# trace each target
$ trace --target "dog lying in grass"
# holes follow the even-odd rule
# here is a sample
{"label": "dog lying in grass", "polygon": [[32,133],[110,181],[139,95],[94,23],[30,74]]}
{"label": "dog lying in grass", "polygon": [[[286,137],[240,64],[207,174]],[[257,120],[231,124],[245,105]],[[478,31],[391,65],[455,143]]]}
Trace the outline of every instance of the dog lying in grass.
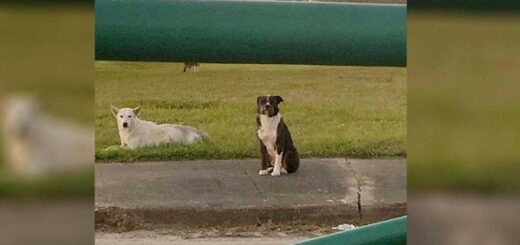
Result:
{"label": "dog lying in grass", "polygon": [[91,128],[61,119],[51,115],[41,108],[41,104],[33,97],[25,95],[19,96],[0,96],[0,121],[2,132],[2,143],[4,150],[6,162],[13,174],[19,177],[30,179],[44,177],[58,173],[68,173],[86,171],[93,168],[94,158],[93,146],[94,142],[94,134]]}
{"label": "dog lying in grass", "polygon": [[140,111],[140,107],[134,108],[119,108],[112,106],[111,107],[112,114],[116,117],[121,143],[121,147],[125,148],[134,149],[150,146],[154,146],[162,144],[182,144],[189,145],[209,139],[209,137],[207,133],[201,130],[187,126],[172,124],[157,124],[153,122],[141,120],[138,117]]}

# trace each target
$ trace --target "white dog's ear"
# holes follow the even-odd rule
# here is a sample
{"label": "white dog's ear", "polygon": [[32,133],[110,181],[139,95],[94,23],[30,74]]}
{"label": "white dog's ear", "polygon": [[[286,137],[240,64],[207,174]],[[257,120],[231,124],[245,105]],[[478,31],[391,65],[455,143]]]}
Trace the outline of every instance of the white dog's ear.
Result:
{"label": "white dog's ear", "polygon": [[116,106],[111,105],[111,111],[114,116],[118,116],[117,115],[119,111],[119,108],[115,107]]}
{"label": "white dog's ear", "polygon": [[141,109],[141,107],[139,106],[135,108],[134,107],[133,111],[135,115],[138,115]]}

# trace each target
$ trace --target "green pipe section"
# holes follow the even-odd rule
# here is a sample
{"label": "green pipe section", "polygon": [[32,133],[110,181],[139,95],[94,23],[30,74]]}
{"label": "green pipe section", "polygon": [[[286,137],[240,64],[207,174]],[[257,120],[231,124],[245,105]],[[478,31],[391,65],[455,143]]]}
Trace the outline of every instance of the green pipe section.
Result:
{"label": "green pipe section", "polygon": [[378,245],[382,244],[389,245],[395,245],[406,244],[407,232],[407,216],[404,216],[392,219],[381,222],[368,225],[349,231],[339,232],[308,240],[296,244],[315,245],[347,244],[350,245]]}
{"label": "green pipe section", "polygon": [[137,0],[96,0],[96,60],[139,61],[192,61],[212,63],[306,64],[323,65],[398,66],[406,66],[406,5],[399,5],[328,3],[277,2],[236,1]]}

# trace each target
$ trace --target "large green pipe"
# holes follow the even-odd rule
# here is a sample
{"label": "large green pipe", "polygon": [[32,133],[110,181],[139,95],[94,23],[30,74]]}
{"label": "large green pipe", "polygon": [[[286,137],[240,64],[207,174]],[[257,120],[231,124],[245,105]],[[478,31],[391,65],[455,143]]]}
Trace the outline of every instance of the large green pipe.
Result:
{"label": "large green pipe", "polygon": [[142,0],[96,0],[96,60],[142,61],[191,61],[221,63],[321,64],[328,65],[397,66],[406,66],[406,5],[396,5],[327,3],[228,1],[143,0]]}
{"label": "large green pipe", "polygon": [[397,245],[406,244],[407,232],[407,216],[401,216],[403,217],[396,218],[365,226],[349,231],[339,232],[308,240],[296,244],[305,245],[324,245],[337,244],[360,245],[379,245],[383,244],[388,245]]}

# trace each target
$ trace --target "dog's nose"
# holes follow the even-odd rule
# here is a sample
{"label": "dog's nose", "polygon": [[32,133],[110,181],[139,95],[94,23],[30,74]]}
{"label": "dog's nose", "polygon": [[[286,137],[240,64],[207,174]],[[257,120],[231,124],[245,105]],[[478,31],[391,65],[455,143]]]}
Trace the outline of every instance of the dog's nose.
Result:
{"label": "dog's nose", "polygon": [[265,107],[266,109],[270,109],[271,106],[268,104],[266,104]]}
{"label": "dog's nose", "polygon": [[124,125],[122,126],[126,128],[128,125],[127,121],[126,123],[125,121],[122,125]]}

